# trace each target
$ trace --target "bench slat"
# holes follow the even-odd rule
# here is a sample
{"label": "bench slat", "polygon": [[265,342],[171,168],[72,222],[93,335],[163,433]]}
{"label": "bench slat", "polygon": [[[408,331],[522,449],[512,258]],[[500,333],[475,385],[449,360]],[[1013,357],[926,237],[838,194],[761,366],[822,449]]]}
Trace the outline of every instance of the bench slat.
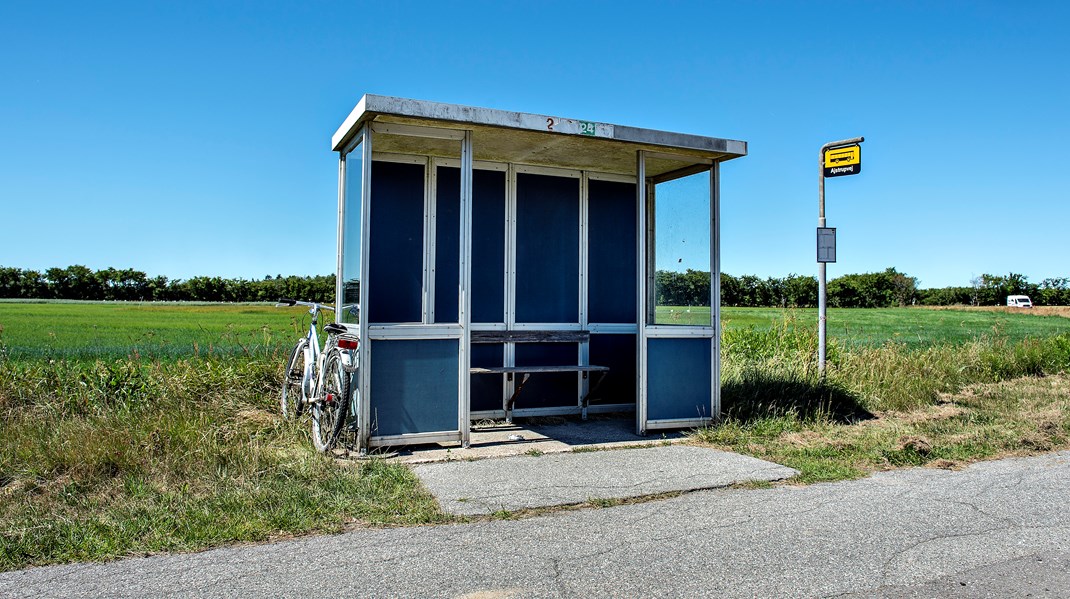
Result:
{"label": "bench slat", "polygon": [[472,331],[470,341],[474,344],[499,343],[528,343],[551,342],[587,342],[590,338],[590,332],[585,330],[581,331],[557,331],[535,330],[514,330],[510,331]]}
{"label": "bench slat", "polygon": [[583,365],[561,365],[559,366],[522,366],[500,367],[473,367],[469,369],[472,374],[500,374],[523,373],[542,373],[565,372],[609,372],[609,367],[593,365],[581,366]]}

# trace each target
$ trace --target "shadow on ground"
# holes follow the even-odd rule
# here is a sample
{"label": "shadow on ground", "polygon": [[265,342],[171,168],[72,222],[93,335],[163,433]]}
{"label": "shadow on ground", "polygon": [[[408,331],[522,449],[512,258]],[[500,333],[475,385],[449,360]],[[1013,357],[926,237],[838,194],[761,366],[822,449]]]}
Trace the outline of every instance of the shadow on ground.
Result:
{"label": "shadow on ground", "polygon": [[534,431],[551,439],[570,446],[591,446],[628,443],[647,444],[660,440],[681,439],[685,436],[682,431],[658,431],[642,436],[636,433],[636,421],[634,413],[613,413],[609,414],[592,414],[588,420],[581,420],[576,417],[554,417],[528,418],[524,420],[525,425]]}
{"label": "shadow on ground", "polygon": [[801,419],[824,419],[843,424],[850,424],[874,418],[873,414],[862,406],[855,395],[836,385],[817,383],[801,379],[770,376],[759,373],[748,373],[739,380],[727,382],[722,385],[722,404],[723,416],[728,419],[744,422],[788,415],[794,415]]}

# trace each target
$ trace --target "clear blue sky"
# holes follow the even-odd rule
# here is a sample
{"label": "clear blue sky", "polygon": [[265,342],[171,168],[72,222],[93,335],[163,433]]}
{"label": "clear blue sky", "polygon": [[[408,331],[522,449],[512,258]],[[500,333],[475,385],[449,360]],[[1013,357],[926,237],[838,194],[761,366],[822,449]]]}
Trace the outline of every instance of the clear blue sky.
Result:
{"label": "clear blue sky", "polygon": [[[818,147],[827,141],[864,134],[862,175],[828,180],[828,224],[839,229],[838,263],[829,267],[829,277],[894,267],[919,278],[922,286],[966,285],[981,273],[1021,272],[1037,283],[1044,277],[1069,276],[1070,139],[1070,10],[1065,3],[927,2],[580,3],[514,2],[140,2],[2,2],[0,11],[0,265],[42,269],[52,266],[130,267],[178,279],[200,274],[259,279],[268,274],[331,274],[335,263],[336,156],[329,150],[330,136],[365,92],[563,116],[749,141],[751,154],[722,168],[722,265],[725,273],[769,276],[814,272]],[[295,249],[308,237],[308,255]]]}

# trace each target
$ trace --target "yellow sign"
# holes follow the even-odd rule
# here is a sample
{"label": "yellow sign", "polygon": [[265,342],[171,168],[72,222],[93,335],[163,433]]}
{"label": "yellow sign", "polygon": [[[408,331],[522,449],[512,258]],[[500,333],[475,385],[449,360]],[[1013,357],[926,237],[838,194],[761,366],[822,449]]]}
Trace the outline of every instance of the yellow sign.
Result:
{"label": "yellow sign", "polygon": [[824,160],[824,167],[829,168],[839,166],[847,166],[861,163],[861,157],[860,146],[855,145],[847,147],[830,149],[826,150]]}
{"label": "yellow sign", "polygon": [[861,149],[859,145],[834,148],[825,150],[823,161],[824,159],[823,172],[825,177],[833,177],[859,174],[861,171]]}

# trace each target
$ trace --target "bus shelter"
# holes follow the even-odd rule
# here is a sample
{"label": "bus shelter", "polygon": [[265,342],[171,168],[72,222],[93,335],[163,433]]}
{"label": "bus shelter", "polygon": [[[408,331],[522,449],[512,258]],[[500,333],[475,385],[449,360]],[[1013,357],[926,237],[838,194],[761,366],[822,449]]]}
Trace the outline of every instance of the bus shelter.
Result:
{"label": "bus shelter", "polygon": [[331,148],[339,154],[337,319],[360,332],[360,367],[353,380],[360,449],[411,444],[457,442],[467,447],[472,420],[635,410],[637,432],[705,425],[720,415],[719,212],[720,162],[746,155],[746,142],[565,118],[365,94],[334,135]]}

